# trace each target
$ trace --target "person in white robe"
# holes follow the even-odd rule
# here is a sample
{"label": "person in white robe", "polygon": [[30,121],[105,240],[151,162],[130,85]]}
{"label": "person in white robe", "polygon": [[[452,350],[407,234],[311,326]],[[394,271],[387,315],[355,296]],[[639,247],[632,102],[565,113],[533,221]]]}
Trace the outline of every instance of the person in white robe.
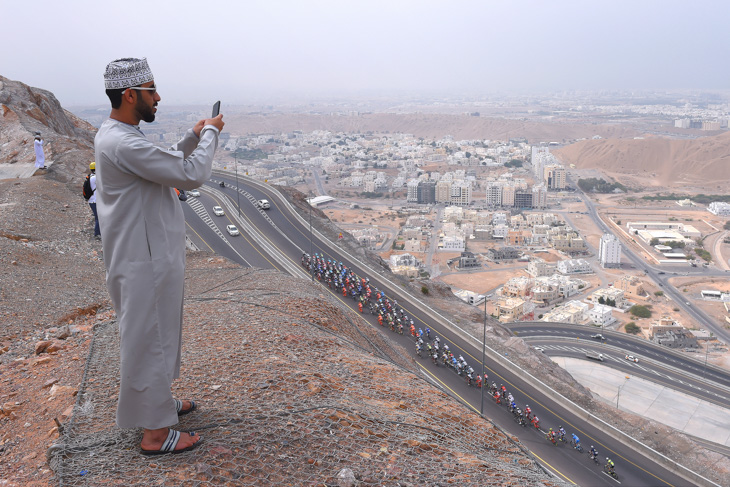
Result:
{"label": "person in white robe", "polygon": [[35,162],[35,168],[45,169],[45,157],[43,147],[43,140],[41,136],[40,132],[36,132],[34,138],[34,147],[36,159]]}
{"label": "person in white robe", "polygon": [[95,138],[96,199],[107,277],[107,287],[116,312],[120,331],[121,380],[116,422],[122,428],[144,427],[141,449],[142,454],[177,453],[197,447],[201,438],[194,433],[177,432],[169,427],[178,422],[178,416],[195,410],[194,402],[174,399],[171,390],[172,381],[179,377],[181,356],[182,314],[185,259],[185,223],[182,209],[174,188],[190,190],[198,187],[210,177],[219,134],[223,127],[222,116],[199,121],[177,144],[167,150],[159,148],[147,140],[138,125],[141,119],[149,123],[154,121],[157,103],[161,100],[145,59],[125,58],[109,63],[105,73],[105,86],[112,105],[111,115],[101,126]]}

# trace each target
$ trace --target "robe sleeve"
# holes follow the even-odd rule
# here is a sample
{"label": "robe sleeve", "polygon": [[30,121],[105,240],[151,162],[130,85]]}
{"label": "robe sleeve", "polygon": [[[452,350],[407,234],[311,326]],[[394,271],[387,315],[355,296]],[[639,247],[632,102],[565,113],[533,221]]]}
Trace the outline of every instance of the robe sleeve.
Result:
{"label": "robe sleeve", "polygon": [[152,182],[166,186],[187,190],[194,189],[203,184],[211,175],[213,158],[218,142],[218,130],[211,126],[206,126],[201,132],[200,140],[190,130],[183,139],[169,150],[159,148],[140,135],[132,134],[125,135],[127,139],[117,145],[116,158],[120,169]]}

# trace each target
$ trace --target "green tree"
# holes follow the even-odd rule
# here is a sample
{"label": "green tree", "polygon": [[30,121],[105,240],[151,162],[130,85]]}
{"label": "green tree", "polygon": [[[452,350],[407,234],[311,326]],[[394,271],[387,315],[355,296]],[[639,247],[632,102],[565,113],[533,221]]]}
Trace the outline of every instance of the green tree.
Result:
{"label": "green tree", "polygon": [[726,230],[730,230],[730,221],[728,221],[724,224],[723,228]]}
{"label": "green tree", "polygon": [[614,299],[612,298],[608,298],[606,301],[606,305],[613,307],[616,307],[616,303]]}
{"label": "green tree", "polygon": [[659,297],[664,295],[664,292],[660,290],[661,291],[656,291],[654,294]]}
{"label": "green tree", "polygon": [[652,316],[651,310],[645,306],[635,305],[630,308],[629,312],[634,316],[641,318],[648,318]]}
{"label": "green tree", "polygon": [[606,304],[606,301],[604,297],[602,296],[600,296],[598,300],[598,303],[601,304]]}
{"label": "green tree", "polygon": [[625,329],[627,333],[634,334],[638,334],[641,330],[641,328],[634,323],[636,322],[630,322],[625,325]]}

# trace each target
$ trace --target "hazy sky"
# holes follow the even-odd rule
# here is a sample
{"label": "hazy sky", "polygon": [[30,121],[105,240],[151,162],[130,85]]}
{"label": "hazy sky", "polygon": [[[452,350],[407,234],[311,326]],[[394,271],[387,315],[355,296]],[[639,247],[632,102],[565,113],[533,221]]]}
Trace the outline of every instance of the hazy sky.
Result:
{"label": "hazy sky", "polygon": [[108,104],[102,88],[105,64],[118,57],[147,57],[164,103],[207,103],[220,98],[225,103],[256,103],[282,96],[304,98],[308,96],[395,93],[460,94],[525,93],[570,90],[726,89],[730,81],[730,2],[726,0],[690,1],[619,0],[539,1],[499,0],[466,1],[394,0],[283,1],[157,0],[128,1],[38,0],[28,3],[15,0],[1,0],[0,15],[3,20],[0,54],[0,75],[54,92],[64,106]]}

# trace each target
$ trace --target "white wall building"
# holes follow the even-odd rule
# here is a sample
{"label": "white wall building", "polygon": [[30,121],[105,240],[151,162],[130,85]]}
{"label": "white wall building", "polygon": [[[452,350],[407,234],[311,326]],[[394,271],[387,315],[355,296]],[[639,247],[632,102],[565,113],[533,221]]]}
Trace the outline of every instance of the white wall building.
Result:
{"label": "white wall building", "polygon": [[606,268],[620,267],[621,259],[621,244],[618,238],[612,234],[604,234],[601,238],[599,245],[599,260],[601,267]]}
{"label": "white wall building", "polygon": [[465,251],[465,242],[464,238],[453,236],[446,236],[441,239],[439,246],[439,250],[446,251],[457,252],[461,252]]}
{"label": "white wall building", "polygon": [[590,320],[596,325],[602,326],[607,326],[616,321],[612,314],[612,307],[599,304],[596,304],[588,313]]}
{"label": "white wall building", "polygon": [[582,259],[571,259],[567,260],[562,260],[557,263],[557,270],[562,274],[584,274],[593,272],[591,265],[586,260]]}
{"label": "white wall building", "polygon": [[708,207],[708,211],[713,214],[717,216],[730,216],[730,203],[720,202],[712,202]]}

